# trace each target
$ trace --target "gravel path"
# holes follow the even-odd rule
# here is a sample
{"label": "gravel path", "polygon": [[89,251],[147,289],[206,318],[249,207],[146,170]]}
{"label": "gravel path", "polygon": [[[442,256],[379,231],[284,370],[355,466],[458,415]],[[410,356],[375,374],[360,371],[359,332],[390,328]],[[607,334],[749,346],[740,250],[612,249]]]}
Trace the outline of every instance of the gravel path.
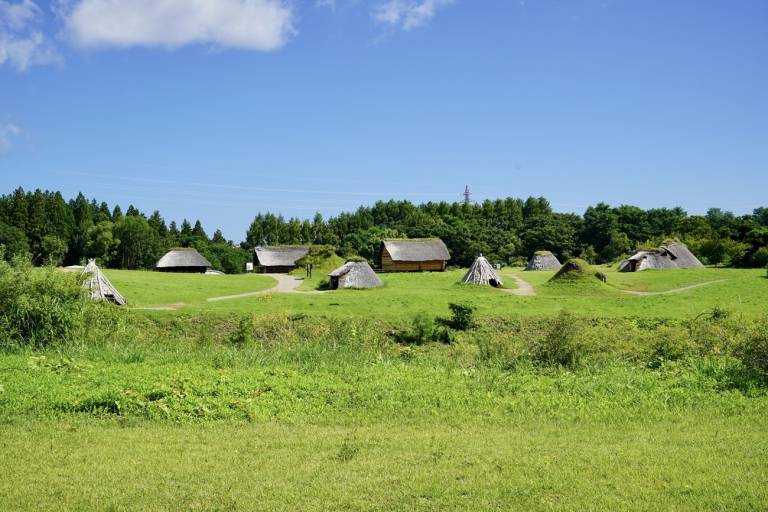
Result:
{"label": "gravel path", "polygon": [[512,277],[515,281],[518,287],[517,289],[502,289],[504,292],[520,296],[536,296],[537,294],[535,290],[532,285],[531,285],[520,277],[514,275],[510,277]]}
{"label": "gravel path", "polygon": [[624,293],[633,295],[638,296],[654,296],[678,293],[714,284],[721,283],[727,280],[724,279],[701,283],[684,287],[669,290],[658,292],[646,292],[640,291],[620,290]]}
{"label": "gravel path", "polygon": [[214,297],[206,299],[209,302],[213,302],[243,298],[254,296],[276,293],[326,293],[321,291],[298,291],[297,288],[302,284],[303,280],[299,278],[285,274],[270,274],[270,276],[277,280],[277,284],[270,289],[233,295]]}

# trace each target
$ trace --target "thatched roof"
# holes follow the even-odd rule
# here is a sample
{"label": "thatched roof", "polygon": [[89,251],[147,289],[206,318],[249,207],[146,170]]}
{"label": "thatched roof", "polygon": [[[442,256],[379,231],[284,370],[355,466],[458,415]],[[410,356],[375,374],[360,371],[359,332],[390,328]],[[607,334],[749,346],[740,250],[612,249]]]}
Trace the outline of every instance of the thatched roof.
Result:
{"label": "thatched roof", "polygon": [[503,283],[497,274],[495,270],[487,260],[486,258],[480,255],[473,263],[462,280],[463,283],[499,287],[503,285]]}
{"label": "thatched roof", "polygon": [[686,245],[675,241],[663,243],[660,247],[668,253],[678,268],[703,268],[704,266],[692,252],[688,248]]}
{"label": "thatched roof", "polygon": [[211,263],[194,248],[181,248],[171,250],[158,260],[155,267],[159,269],[166,268],[199,267],[210,267]]}
{"label": "thatched roof", "polygon": [[338,278],[345,276],[343,284],[339,287],[348,288],[360,289],[367,288],[375,288],[383,285],[383,283],[367,262],[362,261],[349,261],[342,266],[327,274],[333,278]]}
{"label": "thatched roof", "polygon": [[448,261],[450,257],[449,251],[441,239],[411,239],[409,240],[384,240],[381,245],[386,249],[393,261],[419,262],[432,261]]}
{"label": "thatched roof", "polygon": [[559,270],[562,266],[556,256],[551,251],[537,251],[529,261],[526,270],[531,271]]}
{"label": "thatched roof", "polygon": [[638,251],[622,262],[619,266],[619,271],[624,272],[636,272],[650,269],[659,270],[668,270],[682,268],[702,268],[703,264],[690,251],[684,244],[677,242],[669,242],[660,246],[660,249],[645,251]]}
{"label": "thatched roof", "polygon": [[83,286],[89,293],[89,297],[93,300],[103,300],[112,302],[118,305],[125,305],[127,302],[121,294],[116,289],[98,267],[93,259],[90,259],[88,263],[83,270],[83,275],[86,276]]}
{"label": "thatched roof", "polygon": [[273,246],[271,247],[256,247],[255,250],[259,265],[266,267],[286,267],[295,266],[297,261],[309,253],[309,247],[305,246]]}

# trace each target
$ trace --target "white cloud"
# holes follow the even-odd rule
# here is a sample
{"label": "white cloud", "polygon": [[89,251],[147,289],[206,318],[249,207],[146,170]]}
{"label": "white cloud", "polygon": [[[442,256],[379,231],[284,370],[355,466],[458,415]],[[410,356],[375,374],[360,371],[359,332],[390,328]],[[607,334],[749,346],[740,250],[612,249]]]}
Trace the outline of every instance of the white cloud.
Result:
{"label": "white cloud", "polygon": [[85,47],[130,47],[134,46],[174,48],[190,44],[209,44],[215,46],[267,51],[282,47],[294,32],[292,8],[283,0],[76,0],[65,15],[66,31],[78,45]]}
{"label": "white cloud", "polygon": [[15,125],[11,123],[0,124],[0,154],[10,151],[13,147],[13,139],[21,133],[21,130]]}
{"label": "white cloud", "polygon": [[31,65],[42,64],[47,64],[58,60],[58,55],[46,36],[37,27],[41,23],[43,14],[39,7],[31,0],[22,0],[15,2],[8,0],[0,0],[0,66],[8,62],[20,71],[26,71]]}
{"label": "white cloud", "polygon": [[373,10],[372,15],[376,21],[389,25],[402,28],[404,30],[411,30],[422,26],[428,23],[435,15],[437,10],[453,3],[453,0],[386,0]]}

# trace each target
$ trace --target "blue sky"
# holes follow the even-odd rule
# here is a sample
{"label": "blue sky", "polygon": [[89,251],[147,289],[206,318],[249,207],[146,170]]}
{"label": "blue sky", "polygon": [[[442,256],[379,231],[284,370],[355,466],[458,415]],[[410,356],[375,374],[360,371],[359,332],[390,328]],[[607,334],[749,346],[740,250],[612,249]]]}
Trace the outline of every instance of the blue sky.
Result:
{"label": "blue sky", "polygon": [[169,219],[201,219],[209,232],[220,226],[228,237],[239,241],[253,216],[261,210],[309,218],[318,210],[327,216],[381,199],[458,200],[467,183],[475,198],[546,196],[557,210],[578,212],[599,201],[648,207],[679,205],[696,214],[716,205],[741,214],[768,203],[768,6],[764,0],[703,1],[561,0],[351,0],[320,1],[242,0],[0,0],[0,188],[5,194],[16,187],[54,189],[71,196],[78,192],[127,207],[130,202],[148,212],[158,208]]}

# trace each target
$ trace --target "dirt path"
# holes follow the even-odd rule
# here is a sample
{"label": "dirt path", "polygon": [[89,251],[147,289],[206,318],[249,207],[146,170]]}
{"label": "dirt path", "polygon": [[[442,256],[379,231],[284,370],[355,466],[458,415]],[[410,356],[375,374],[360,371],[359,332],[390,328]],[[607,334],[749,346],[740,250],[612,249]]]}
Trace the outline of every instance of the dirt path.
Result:
{"label": "dirt path", "polygon": [[277,280],[277,284],[273,287],[265,290],[232,295],[208,298],[207,302],[213,302],[236,299],[275,293],[304,293],[313,294],[326,293],[322,291],[301,291],[297,290],[304,280],[287,274],[270,274],[270,276]]}
{"label": "dirt path", "polygon": [[533,286],[518,276],[513,275],[512,277],[515,281],[518,287],[517,289],[502,289],[502,291],[519,296],[536,296],[537,294]]}
{"label": "dirt path", "polygon": [[726,281],[725,279],[721,279],[697,284],[679,288],[658,292],[645,292],[641,291],[621,290],[620,291],[627,294],[638,296],[654,296],[672,294],[683,292],[694,289],[719,283]]}

